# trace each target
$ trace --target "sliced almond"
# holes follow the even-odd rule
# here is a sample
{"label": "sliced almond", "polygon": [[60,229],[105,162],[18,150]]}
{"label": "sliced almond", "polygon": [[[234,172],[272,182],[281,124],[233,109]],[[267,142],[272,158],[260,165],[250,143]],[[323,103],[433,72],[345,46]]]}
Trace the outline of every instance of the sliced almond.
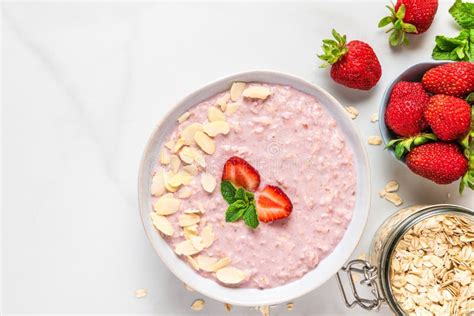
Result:
{"label": "sliced almond", "polygon": [[228,134],[230,130],[230,124],[224,121],[215,121],[204,125],[203,130],[206,134],[212,137],[214,137],[218,135],[219,134],[227,135]]}
{"label": "sliced almond", "polygon": [[194,163],[193,162],[194,160],[192,151],[190,147],[186,146],[184,147],[183,147],[179,154],[180,159],[184,162],[188,164]]}
{"label": "sliced almond", "polygon": [[204,300],[200,299],[198,299],[194,301],[191,306],[191,309],[195,311],[199,311],[203,309],[205,305],[205,304]]}
{"label": "sliced almond", "polygon": [[198,263],[199,268],[205,271],[210,272],[214,272],[214,270],[212,268],[212,266],[216,264],[218,260],[217,258],[210,257],[202,255],[198,255],[196,258],[196,262]]}
{"label": "sliced almond", "polygon": [[399,186],[398,182],[392,180],[385,185],[384,190],[391,193],[395,192],[399,190]]}
{"label": "sliced almond", "polygon": [[176,245],[175,249],[175,253],[179,255],[191,256],[192,255],[199,253],[199,252],[192,244],[190,240],[185,240],[180,243]]}
{"label": "sliced almond", "polygon": [[227,104],[227,103],[230,99],[230,95],[229,94],[225,94],[225,95],[221,97],[216,101],[216,105],[217,105],[221,108],[222,112],[225,112]]}
{"label": "sliced almond", "polygon": [[187,187],[182,187],[177,194],[178,198],[182,199],[186,199],[190,197],[192,194],[192,190]]}
{"label": "sliced almond", "polygon": [[396,206],[400,206],[403,202],[403,201],[400,196],[396,193],[393,193],[387,192],[384,197],[384,198],[392,203]]}
{"label": "sliced almond", "polygon": [[191,112],[187,111],[188,112],[185,112],[177,119],[178,123],[182,123],[188,119],[191,115]]}
{"label": "sliced almond", "polygon": [[229,257],[225,257],[220,259],[214,264],[213,264],[211,268],[214,272],[227,266],[231,263],[231,259]]}
{"label": "sliced almond", "polygon": [[382,140],[380,136],[370,136],[368,140],[368,143],[371,145],[380,145],[382,144]]}
{"label": "sliced almond", "polygon": [[147,289],[137,289],[135,292],[135,297],[138,298],[142,298],[146,297],[148,292]]}
{"label": "sliced almond", "polygon": [[370,117],[370,121],[373,123],[378,121],[379,120],[379,116],[378,113],[373,113]]}
{"label": "sliced almond", "polygon": [[177,187],[176,188],[182,185],[187,185],[191,183],[193,179],[193,176],[186,172],[182,170],[181,170],[176,174],[175,174],[168,180],[168,184],[173,187]]}
{"label": "sliced almond", "polygon": [[197,271],[199,271],[199,266],[195,259],[194,258],[190,256],[186,256],[187,261],[188,261],[193,268]]}
{"label": "sliced almond", "polygon": [[230,96],[232,101],[235,101],[239,99],[246,87],[246,83],[244,82],[236,82],[232,84],[230,91]]}
{"label": "sliced almond", "polygon": [[216,186],[216,179],[211,174],[207,173],[203,173],[201,176],[201,184],[203,188],[206,192],[211,193],[213,192]]}
{"label": "sliced almond", "polygon": [[178,221],[179,225],[182,227],[190,226],[196,224],[200,221],[200,216],[195,214],[181,214],[180,216],[179,214]]}
{"label": "sliced almond", "polygon": [[269,88],[262,86],[251,86],[253,87],[246,88],[243,92],[243,96],[247,98],[257,99],[261,99],[263,100],[267,98],[267,97],[271,95],[271,91]]}
{"label": "sliced almond", "polygon": [[170,156],[167,150],[163,149],[160,152],[160,163],[163,165],[168,165],[170,162]]}
{"label": "sliced almond", "polygon": [[193,123],[184,128],[180,135],[185,145],[190,145],[194,144],[194,134],[198,131],[202,131],[203,129],[203,125],[199,123]]}
{"label": "sliced almond", "polygon": [[221,121],[225,121],[226,119],[224,114],[221,110],[213,106],[208,109],[208,118],[209,122]]}
{"label": "sliced almond", "polygon": [[172,171],[168,171],[168,172],[163,174],[163,182],[165,187],[167,191],[175,193],[178,189],[178,187],[174,187],[169,184],[169,180],[175,175]]}
{"label": "sliced almond", "polygon": [[194,236],[198,236],[198,231],[196,223],[195,225],[194,225],[183,227],[183,234],[186,240],[192,240],[190,239]]}
{"label": "sliced almond", "polygon": [[172,153],[177,153],[185,144],[185,139],[181,138],[179,138],[175,144],[173,148]]}
{"label": "sliced almond", "polygon": [[179,168],[181,164],[181,162],[178,156],[173,154],[170,158],[170,168],[173,173],[178,173]]}
{"label": "sliced almond", "polygon": [[233,285],[241,283],[246,278],[246,274],[242,271],[234,267],[225,267],[216,271],[216,276],[219,281],[226,284],[230,284]]}
{"label": "sliced almond", "polygon": [[174,232],[174,229],[172,225],[168,220],[166,217],[157,214],[153,212],[154,213],[151,213],[152,222],[155,228],[159,230],[162,233],[168,236],[173,236]]}
{"label": "sliced almond", "polygon": [[183,212],[186,214],[202,214],[201,210],[199,209],[188,209]]}
{"label": "sliced almond", "polygon": [[208,135],[201,131],[199,131],[195,133],[194,139],[200,148],[206,153],[210,155],[212,155],[215,151],[215,144],[214,140],[209,137]]}
{"label": "sliced almond", "polygon": [[290,302],[291,303],[287,303],[287,309],[288,311],[292,311],[294,308],[294,303]]}
{"label": "sliced almond", "polygon": [[344,107],[345,109],[349,114],[352,119],[358,118],[357,117],[359,114],[359,112],[355,107],[351,106],[348,106]]}
{"label": "sliced almond", "polygon": [[155,212],[160,215],[170,215],[175,213],[179,210],[180,206],[180,200],[178,199],[173,198],[173,197],[164,196],[160,198],[159,198],[153,206]]}
{"label": "sliced almond", "polygon": [[150,191],[152,195],[158,197],[164,194],[165,192],[165,190],[163,178],[163,172],[164,171],[160,170],[156,172],[152,179],[152,182],[151,186]]}
{"label": "sliced almond", "polygon": [[239,107],[240,105],[240,103],[236,102],[231,103],[227,104],[225,112],[227,115],[231,115],[235,113]]}
{"label": "sliced almond", "polygon": [[195,162],[201,167],[204,168],[206,167],[206,161],[204,156],[200,154],[199,154],[194,157]]}
{"label": "sliced almond", "polygon": [[163,145],[170,150],[172,150],[174,147],[174,142],[175,141],[171,140],[167,142]]}
{"label": "sliced almond", "polygon": [[193,247],[199,251],[202,251],[204,248],[202,242],[202,238],[198,236],[193,236],[190,238],[191,244],[192,242]]}
{"label": "sliced almond", "polygon": [[225,303],[224,302],[224,307],[227,312],[230,312],[231,311],[233,306],[231,305],[233,304]]}
{"label": "sliced almond", "polygon": [[[203,229],[202,228],[201,235],[203,242],[204,247],[207,248],[211,246],[215,239],[215,235],[213,231],[212,226],[211,224],[207,224]],[[201,212],[204,212],[202,209]]]}
{"label": "sliced almond", "polygon": [[194,165],[190,165],[192,164],[184,166],[183,167],[182,169],[188,173],[194,176],[197,175],[198,171],[197,167]]}

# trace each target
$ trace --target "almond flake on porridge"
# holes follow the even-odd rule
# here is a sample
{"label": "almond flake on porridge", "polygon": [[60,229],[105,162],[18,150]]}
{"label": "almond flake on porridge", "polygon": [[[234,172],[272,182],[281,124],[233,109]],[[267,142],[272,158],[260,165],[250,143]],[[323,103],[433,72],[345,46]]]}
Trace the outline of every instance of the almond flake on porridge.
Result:
{"label": "almond flake on porridge", "polygon": [[271,95],[271,91],[269,88],[261,86],[253,86],[248,88],[247,88],[243,91],[242,95],[247,98],[264,100],[265,99]]}
{"label": "almond flake on porridge", "polygon": [[208,118],[209,122],[224,121],[226,120],[224,113],[218,108],[216,107],[210,107],[208,110]]}
{"label": "almond flake on porridge", "polygon": [[172,225],[168,220],[166,217],[159,215],[155,213],[151,213],[152,222],[155,228],[165,235],[169,236],[173,236],[174,232],[174,229]]}
{"label": "almond flake on porridge", "polygon": [[213,192],[215,188],[217,183],[215,177],[208,173],[202,173],[201,176],[201,184],[205,192],[211,193]]}
{"label": "almond flake on porridge", "polygon": [[200,216],[195,214],[182,214],[178,216],[179,221],[179,225],[182,227],[190,226],[196,224],[200,221]]}
{"label": "almond flake on porridge", "polygon": [[239,99],[246,87],[246,83],[242,82],[236,82],[232,84],[230,91],[230,97],[232,101],[235,101]]}
{"label": "almond flake on porridge", "polygon": [[208,135],[201,131],[199,131],[195,133],[194,138],[195,141],[202,150],[206,153],[210,155],[214,154],[216,148],[214,140],[209,137]]}
{"label": "almond flake on porridge", "polygon": [[176,254],[181,255],[190,256],[196,254],[200,252],[201,251],[195,248],[190,240],[184,240],[176,245],[175,250]]}
{"label": "almond flake on porridge", "polygon": [[207,124],[205,124],[203,129],[205,133],[211,137],[215,137],[219,134],[226,135],[228,134],[230,130],[230,126],[228,122],[222,121],[215,121]]}
{"label": "almond flake on porridge", "polygon": [[191,115],[191,113],[187,111],[188,112],[185,112],[177,119],[178,123],[182,123],[188,119]]}
{"label": "almond flake on porridge", "polygon": [[231,103],[227,104],[225,112],[227,115],[231,115],[235,113],[239,107],[240,105],[240,103],[236,102]]}
{"label": "almond flake on porridge", "polygon": [[229,266],[220,269],[216,271],[216,275],[217,279],[223,283],[232,285],[241,283],[246,277],[246,274],[242,271],[234,267]]}

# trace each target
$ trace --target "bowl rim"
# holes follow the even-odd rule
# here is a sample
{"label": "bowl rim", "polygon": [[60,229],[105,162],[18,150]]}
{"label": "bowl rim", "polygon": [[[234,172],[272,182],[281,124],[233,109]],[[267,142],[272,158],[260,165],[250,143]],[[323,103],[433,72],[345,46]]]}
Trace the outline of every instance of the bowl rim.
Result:
{"label": "bowl rim", "polygon": [[[379,117],[378,123],[379,129],[385,147],[392,138],[389,138],[395,135],[388,127],[385,122],[385,113],[387,105],[389,101],[391,92],[392,92],[393,88],[398,82],[402,81],[402,78],[409,72],[417,68],[420,68],[424,66],[431,66],[427,69],[431,69],[438,66],[449,63],[451,63],[454,61],[442,60],[433,60],[431,61],[426,61],[413,64],[397,75],[387,86],[383,94],[380,102],[378,115]],[[396,157],[394,149],[392,147],[386,148],[390,153],[393,158],[399,163],[405,165],[404,159],[399,159]]]}
{"label": "bowl rim", "polygon": [[[286,302],[309,293],[329,280],[344,264],[351,256],[358,245],[363,234],[367,223],[371,201],[371,189],[370,168],[368,155],[359,131],[338,100],[321,87],[300,77],[273,70],[250,70],[236,73],[219,78],[204,85],[175,103],[157,123],[147,141],[140,162],[138,177],[138,210],[145,233],[152,246],[166,267],[181,281],[202,294],[219,301],[241,306],[266,306]],[[310,89],[326,98],[335,107],[334,111],[340,114],[339,121],[345,121],[344,128],[346,137],[352,138],[352,144],[355,158],[357,173],[357,185],[358,191],[351,221],[348,226],[343,237],[334,250],[320,262],[317,267],[307,272],[303,277],[280,286],[268,289],[240,288],[233,289],[220,285],[215,281],[201,276],[196,271],[192,270],[193,277],[187,278],[185,272],[179,271],[181,263],[192,269],[181,258],[177,257],[166,242],[154,229],[150,232],[150,222],[143,214],[150,212],[148,198],[144,197],[144,193],[149,195],[149,185],[143,185],[143,176],[147,176],[145,172],[147,159],[151,153],[156,137],[160,132],[165,122],[170,119],[179,108],[194,98],[215,86],[226,82],[228,86],[238,80],[247,82],[262,82],[266,83],[288,85],[302,92],[300,87],[278,81],[290,81]],[[327,266],[329,273],[321,274],[317,283],[303,286],[298,286],[327,259],[339,254],[338,265]],[[224,293],[208,289],[204,283],[211,282]],[[164,253],[169,251],[173,254],[174,260],[178,260],[174,266],[171,259]],[[263,76],[274,77],[276,81],[258,80]],[[156,243],[165,244],[168,251],[162,251]],[[234,292],[248,292],[238,298],[234,297]],[[327,105],[323,105],[333,118],[334,115]],[[191,108],[202,101],[195,101],[187,108]],[[242,77],[255,77],[258,79],[243,80]],[[344,241],[346,250],[340,250]],[[247,299],[256,295],[259,299]],[[353,134],[349,136],[347,129]],[[353,235],[348,235],[349,229]],[[360,204],[360,210],[356,208]],[[215,94],[211,94],[206,98],[210,97]],[[158,236],[159,241],[155,241]]]}

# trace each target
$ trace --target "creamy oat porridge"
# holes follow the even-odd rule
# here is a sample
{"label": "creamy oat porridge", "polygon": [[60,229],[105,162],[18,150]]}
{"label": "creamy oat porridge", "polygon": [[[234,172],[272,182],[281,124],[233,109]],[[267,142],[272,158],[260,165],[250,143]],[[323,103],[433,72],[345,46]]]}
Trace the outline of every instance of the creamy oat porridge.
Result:
{"label": "creamy oat porridge", "polygon": [[336,122],[315,98],[288,86],[253,83],[234,83],[231,89],[197,105],[181,116],[158,157],[151,187],[153,198],[151,218],[157,229],[179,256],[205,277],[211,278],[226,286],[253,288],[271,288],[299,279],[332,252],[342,238],[351,219],[356,197],[356,171],[352,149]]}

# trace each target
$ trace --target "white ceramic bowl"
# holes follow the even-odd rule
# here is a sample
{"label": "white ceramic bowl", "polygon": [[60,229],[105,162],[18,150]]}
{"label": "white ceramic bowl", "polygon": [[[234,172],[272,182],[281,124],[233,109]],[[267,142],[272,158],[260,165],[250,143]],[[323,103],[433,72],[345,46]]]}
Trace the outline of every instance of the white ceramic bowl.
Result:
{"label": "white ceramic bowl", "polygon": [[[338,271],[348,259],[356,247],[364,230],[368,215],[370,200],[370,186],[368,158],[360,137],[353,123],[339,102],[324,90],[302,79],[286,74],[269,71],[250,71],[229,76],[206,85],[188,96],[175,105],[155,128],[146,146],[142,159],[138,177],[138,187],[140,214],[147,236],[158,254],[167,267],[183,282],[204,295],[223,302],[244,306],[258,306],[271,305],[289,301],[305,294],[319,287]],[[227,288],[210,279],[204,278],[178,257],[153,227],[149,218],[149,214],[151,210],[151,197],[149,191],[152,173],[161,145],[176,126],[176,120],[182,113],[203,101],[229,88],[234,81],[253,82],[261,82],[288,85],[313,96],[319,101],[338,123],[353,149],[357,172],[357,197],[352,219],[344,236],[333,252],[320,262],[318,266],[300,279],[279,287],[268,289]]]}

